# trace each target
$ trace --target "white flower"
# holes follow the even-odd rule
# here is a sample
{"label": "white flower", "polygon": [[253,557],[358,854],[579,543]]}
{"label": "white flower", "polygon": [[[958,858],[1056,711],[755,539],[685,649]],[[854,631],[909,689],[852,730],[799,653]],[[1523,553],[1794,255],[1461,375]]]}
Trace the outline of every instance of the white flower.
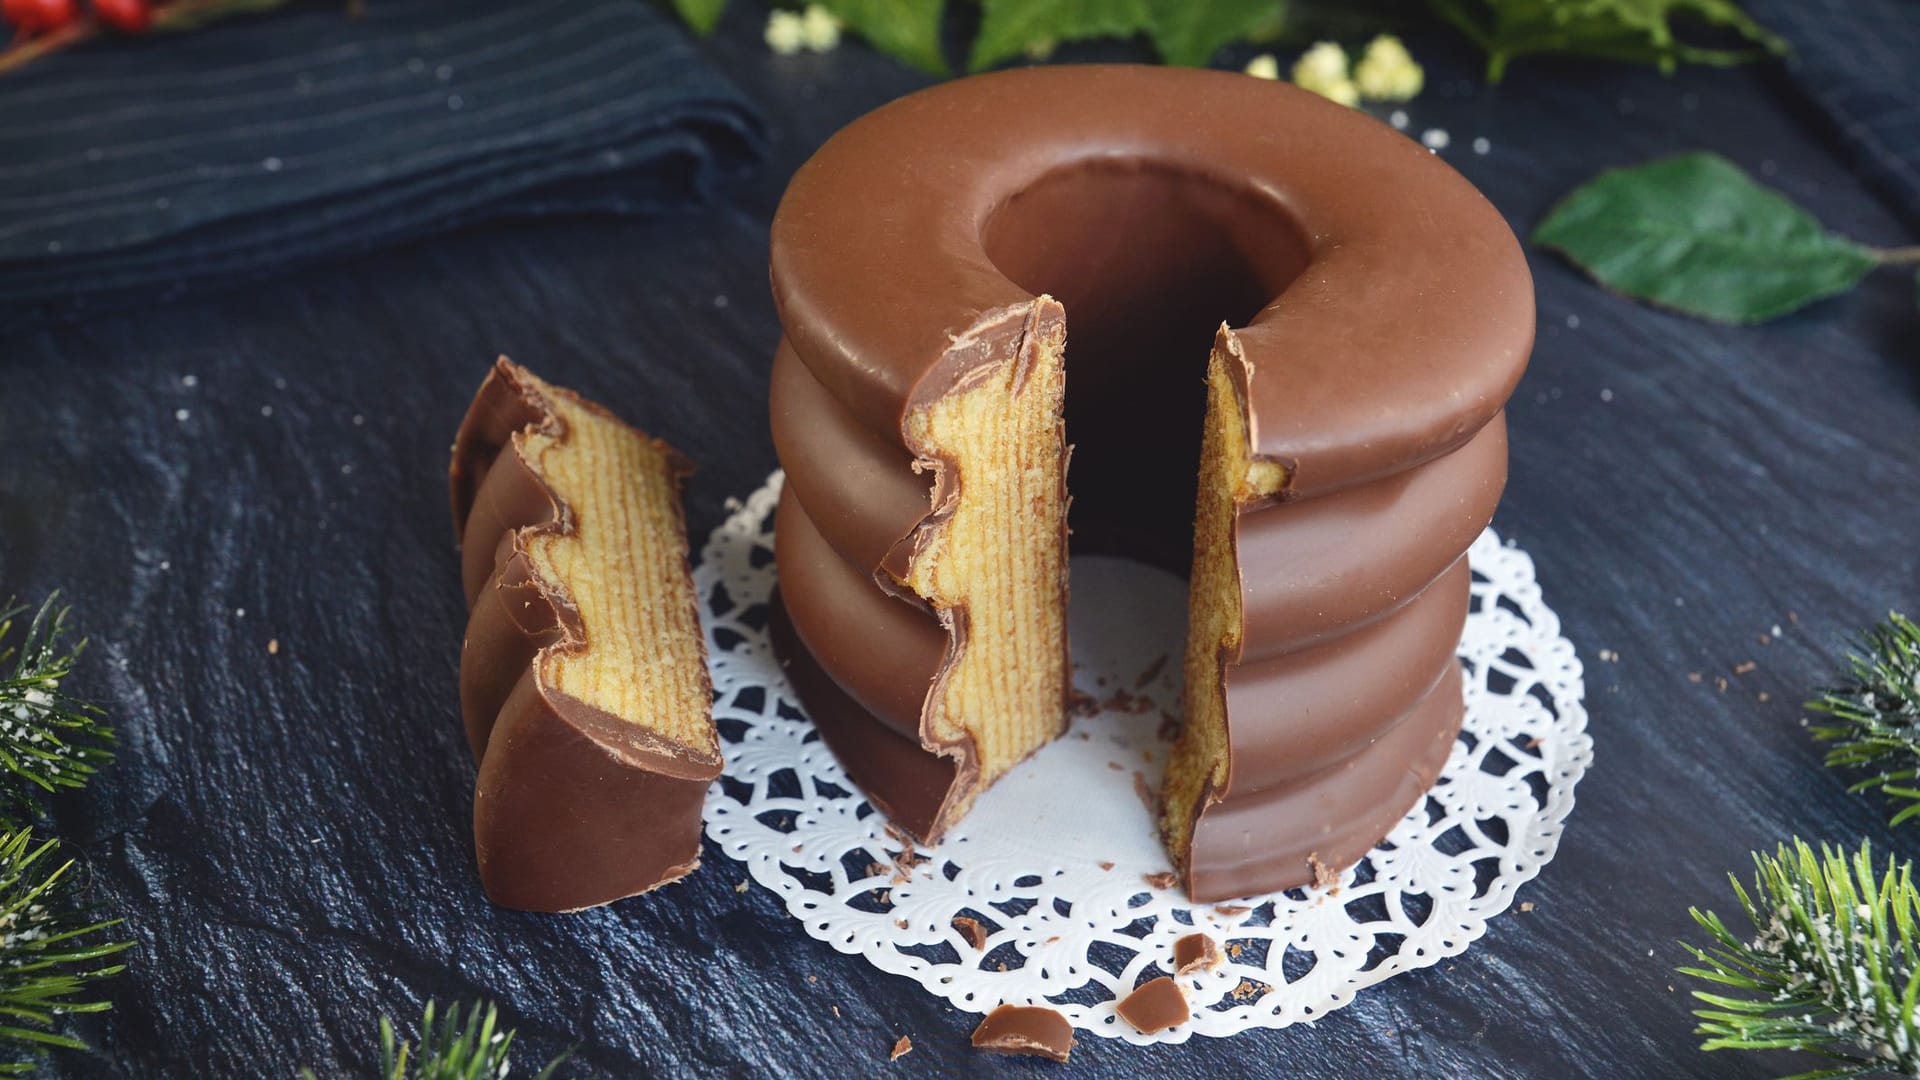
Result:
{"label": "white flower", "polygon": [[1359,91],[1349,76],[1347,55],[1336,43],[1320,42],[1311,47],[1296,61],[1291,73],[1292,80],[1296,85],[1349,107],[1358,103]]}
{"label": "white flower", "polygon": [[1277,59],[1271,53],[1264,53],[1255,57],[1247,63],[1244,69],[1245,74],[1261,79],[1270,80],[1278,80],[1280,71]]}
{"label": "white flower", "polygon": [[775,10],[769,15],[765,31],[765,40],[770,49],[781,55],[793,55],[806,45],[806,30],[803,16],[794,12],[783,10]]}
{"label": "white flower", "polygon": [[1363,96],[1370,99],[1401,101],[1410,99],[1419,93],[1424,83],[1424,69],[1414,61],[1402,42],[1395,36],[1382,34],[1376,37],[1366,48],[1353,73],[1354,81]]}
{"label": "white flower", "polygon": [[841,33],[841,21],[821,4],[810,4],[801,16],[802,39],[805,47],[817,52],[829,51],[838,45]]}

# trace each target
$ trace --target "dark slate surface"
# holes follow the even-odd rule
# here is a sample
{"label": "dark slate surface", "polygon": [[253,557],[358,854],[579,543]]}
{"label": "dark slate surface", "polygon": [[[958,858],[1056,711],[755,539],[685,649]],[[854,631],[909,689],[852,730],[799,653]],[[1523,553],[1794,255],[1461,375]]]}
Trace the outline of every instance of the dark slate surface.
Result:
{"label": "dark slate surface", "polygon": [[[765,225],[786,174],[827,132],[921,79],[853,45],[825,57],[769,58],[748,5],[708,49],[768,112],[775,148],[763,175],[711,209],[653,221],[596,220],[481,229],[239,291],[0,337],[0,583],[31,598],[64,587],[96,644],[74,688],[107,703],[125,734],[120,760],[94,789],[59,806],[57,819],[140,944],[106,1014],[81,1026],[100,1054],[59,1058],[60,1075],[288,1076],[295,1064],[367,1069],[378,1012],[412,1016],[425,997],[495,996],[523,1033],[522,1066],[576,1042],[579,1071],[612,1074],[1047,1073],[1048,1065],[976,1058],[964,1045],[971,1018],[814,940],[715,850],[693,880],[666,893],[569,919],[492,910],[475,886],[467,821],[472,771],[458,728],[454,675],[463,618],[441,479],[451,432],[488,359],[502,350],[603,400],[688,449],[704,466],[688,508],[698,538],[773,465],[760,401],[776,324],[765,286]],[[1765,1076],[1783,1063],[1695,1051],[1685,989],[1671,973],[1691,902],[1727,907],[1724,872],[1792,833],[1920,852],[1914,832],[1890,836],[1877,802],[1848,795],[1800,728],[1797,702],[1832,669],[1844,634],[1893,605],[1920,609],[1920,394],[1911,278],[1885,272],[1854,294],[1760,330],[1710,327],[1613,299],[1553,260],[1535,257],[1542,325],[1533,367],[1512,406],[1515,472],[1498,524],[1535,555],[1547,594],[1588,662],[1596,758],[1557,858],[1479,943],[1457,960],[1389,982],[1318,1025],[1147,1051],[1089,1038],[1066,1071],[1078,1075]],[[1723,151],[1813,207],[1832,227],[1881,245],[1909,242],[1774,73],[1687,71],[1673,79],[1605,66],[1529,63],[1495,94],[1469,83],[1473,59],[1439,38],[1414,43],[1435,78],[1414,119],[1452,132],[1452,159],[1523,229],[1560,193],[1601,168],[1695,146]],[[1751,658],[1759,669],[1717,694],[1710,679]],[[884,1052],[903,1033],[917,1048],[890,1071]]]}

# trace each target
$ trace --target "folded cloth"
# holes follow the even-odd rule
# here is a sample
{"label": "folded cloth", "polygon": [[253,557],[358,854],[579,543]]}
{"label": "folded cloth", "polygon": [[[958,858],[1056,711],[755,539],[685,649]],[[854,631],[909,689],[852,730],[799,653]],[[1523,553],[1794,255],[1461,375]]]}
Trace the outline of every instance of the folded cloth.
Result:
{"label": "folded cloth", "polygon": [[1792,45],[1789,69],[1800,88],[1830,119],[1864,175],[1877,186],[1914,228],[1920,229],[1920,0],[1748,0],[1749,13]]}
{"label": "folded cloth", "polygon": [[351,18],[344,3],[306,4],[179,34],[88,43],[0,76],[0,307],[71,308],[113,293],[166,295],[365,251],[481,219],[569,212],[648,212],[699,199],[717,177],[752,162],[762,146],[758,118],[744,99],[697,55],[684,30],[643,0],[375,0]]}

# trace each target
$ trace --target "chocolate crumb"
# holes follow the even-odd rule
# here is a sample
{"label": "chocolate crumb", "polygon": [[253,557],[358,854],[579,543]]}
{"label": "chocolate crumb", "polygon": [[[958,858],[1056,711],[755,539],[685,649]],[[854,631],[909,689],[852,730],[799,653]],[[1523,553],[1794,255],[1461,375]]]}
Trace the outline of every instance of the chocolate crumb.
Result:
{"label": "chocolate crumb", "polygon": [[1224,957],[1217,942],[1206,934],[1197,932],[1184,935],[1174,943],[1175,975],[1183,976],[1217,968],[1224,962]]}
{"label": "chocolate crumb", "polygon": [[831,1005],[830,1007],[833,1016],[838,1019],[842,1016],[837,1005]]}
{"label": "chocolate crumb", "polygon": [[1115,1006],[1115,1013],[1143,1034],[1151,1034],[1187,1022],[1191,1015],[1183,990],[1171,977],[1161,976],[1137,987]]}
{"label": "chocolate crumb", "polygon": [[1243,946],[1238,943],[1230,943],[1227,948],[1228,955],[1237,959],[1241,954],[1243,950]]}
{"label": "chocolate crumb", "polygon": [[896,919],[895,922],[897,928],[904,930],[910,928],[909,920],[903,919]]}
{"label": "chocolate crumb", "polygon": [[1271,985],[1255,980],[1243,978],[1230,994],[1237,1000],[1244,1000],[1261,997],[1272,989]]}
{"label": "chocolate crumb", "polygon": [[1314,884],[1318,887],[1324,889],[1331,889],[1338,885],[1339,879],[1338,874],[1324,864],[1316,852],[1311,852],[1307,858],[1314,875]]}
{"label": "chocolate crumb", "polygon": [[1703,681],[1703,677],[1702,673],[1696,671],[1688,673],[1687,678],[1691,683],[1698,684]]}
{"label": "chocolate crumb", "polygon": [[1228,917],[1236,917],[1247,913],[1252,910],[1249,906],[1241,905],[1218,905],[1213,908],[1215,913]]}
{"label": "chocolate crumb", "polygon": [[807,975],[807,981],[810,983],[818,983],[818,976],[813,974]]}
{"label": "chocolate crumb", "polygon": [[1158,811],[1157,801],[1154,793],[1149,785],[1143,772],[1135,770],[1133,774],[1134,785],[1136,794],[1149,813],[1157,815]]}
{"label": "chocolate crumb", "polygon": [[1721,693],[1725,693],[1729,685],[1727,678],[1723,676],[1717,676],[1715,679],[1716,690]]}
{"label": "chocolate crumb", "polygon": [[1093,696],[1076,688],[1071,688],[1067,694],[1066,711],[1070,716],[1083,717],[1089,717],[1095,715],[1099,712],[1099,704]]}
{"label": "chocolate crumb", "polygon": [[1075,1043],[1070,1024],[1063,1015],[1051,1008],[1002,1004],[990,1012],[972,1032],[971,1042],[974,1047],[991,1052],[1040,1056],[1059,1062],[1066,1062]]}
{"label": "chocolate crumb", "polygon": [[734,892],[742,894],[748,892],[750,887],[748,880],[743,879],[738,884],[734,886]]}
{"label": "chocolate crumb", "polygon": [[913,1047],[910,1037],[903,1035],[895,1043],[889,1056],[889,1061],[894,1061],[912,1051]]}
{"label": "chocolate crumb", "polygon": [[1770,699],[1770,694],[1766,691],[1760,691],[1757,696],[1757,701],[1760,703],[1767,703]]}
{"label": "chocolate crumb", "polygon": [[1160,713],[1160,722],[1156,730],[1156,737],[1159,741],[1166,742],[1174,741],[1177,737],[1182,726],[1180,717],[1169,711],[1162,709]]}
{"label": "chocolate crumb", "polygon": [[1543,742],[1542,738],[1538,736],[1534,736],[1529,738],[1523,747],[1530,750],[1538,748]]}
{"label": "chocolate crumb", "polygon": [[1157,889],[1169,889],[1179,882],[1178,875],[1171,871],[1161,871],[1154,873],[1143,875],[1143,880],[1151,887]]}
{"label": "chocolate crumb", "polygon": [[1136,689],[1142,689],[1152,682],[1163,670],[1169,658],[1167,654],[1162,654],[1147,668],[1138,675],[1134,684]]}
{"label": "chocolate crumb", "polygon": [[971,945],[977,951],[985,951],[989,931],[977,920],[967,916],[955,916],[950,923]]}
{"label": "chocolate crumb", "polygon": [[1111,861],[1102,861],[1097,864],[1103,871],[1111,871],[1116,864]]}
{"label": "chocolate crumb", "polygon": [[1519,903],[1518,910],[1522,913],[1527,913],[1533,911],[1536,905],[1530,901]]}
{"label": "chocolate crumb", "polygon": [[1083,741],[1091,741],[1091,736],[1089,732],[1083,730],[1076,733],[1078,738],[1079,738]]}
{"label": "chocolate crumb", "polygon": [[894,823],[887,823],[884,828],[886,835],[893,839],[904,848],[910,851],[915,847],[915,840],[911,835]]}
{"label": "chocolate crumb", "polygon": [[1001,962],[997,962],[996,967],[998,971],[1003,972],[1007,971],[1009,966],[1003,961]]}
{"label": "chocolate crumb", "polygon": [[1060,935],[1052,935],[1043,942],[1043,945],[1050,945],[1059,942],[1061,939]]}
{"label": "chocolate crumb", "polygon": [[1108,768],[1114,771],[1125,771],[1125,766],[1116,761],[1110,760],[1107,763]]}
{"label": "chocolate crumb", "polygon": [[1757,635],[1757,641],[1762,646],[1770,646],[1772,642],[1772,637],[1768,634],[1763,632]]}
{"label": "chocolate crumb", "polygon": [[277,637],[269,640],[267,646],[267,650],[270,655],[277,655],[280,650],[280,646]]}
{"label": "chocolate crumb", "polygon": [[1747,660],[1737,665],[1733,670],[1734,675],[1745,675],[1757,669],[1757,663],[1751,660]]}
{"label": "chocolate crumb", "polygon": [[1790,610],[1786,613],[1790,624],[1797,625],[1800,620],[1796,611]]}
{"label": "chocolate crumb", "polygon": [[875,861],[869,863],[866,869],[866,876],[872,877],[881,875],[887,873],[894,868],[892,863],[884,863]]}

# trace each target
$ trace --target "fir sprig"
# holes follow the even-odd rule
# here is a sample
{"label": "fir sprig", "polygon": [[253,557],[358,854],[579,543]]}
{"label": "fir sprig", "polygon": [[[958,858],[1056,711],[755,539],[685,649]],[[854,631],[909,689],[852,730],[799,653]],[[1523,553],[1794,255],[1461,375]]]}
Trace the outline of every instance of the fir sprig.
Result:
{"label": "fir sprig", "polygon": [[1714,940],[1708,948],[1684,945],[1702,966],[1680,968],[1681,973],[1729,988],[1732,993],[1693,991],[1709,1007],[1696,1010],[1703,1049],[1798,1050],[1826,1057],[1836,1065],[1799,1074],[1791,1080],[1864,1076],[1884,1071],[1920,1076],[1920,1030],[1916,1030],[1915,1007],[1920,995],[1920,929],[1920,892],[1913,883],[1911,862],[1876,872],[1868,843],[1852,855],[1823,845],[1819,853],[1797,838],[1771,856],[1756,852],[1752,892],[1730,874],[1738,901],[1752,927],[1752,936],[1737,935],[1714,913],[1691,908],[1693,918]]}
{"label": "fir sprig", "polygon": [[[85,1048],[81,1041],[49,1029],[59,1014],[105,1011],[110,1004],[84,997],[95,980],[119,973],[125,965],[100,963],[131,946],[131,942],[106,941],[100,934],[121,920],[93,921],[62,896],[72,859],[53,866],[57,840],[35,842],[31,830],[23,828],[0,835],[0,1038],[22,1054],[44,1047]],[[18,1060],[0,1065],[0,1075],[26,1075],[35,1070],[33,1060]]]}
{"label": "fir sprig", "polygon": [[40,812],[39,795],[65,788],[82,787],[112,754],[108,748],[114,737],[99,708],[70,697],[61,688],[87,643],[83,640],[64,646],[69,608],[56,606],[57,592],[39,607],[18,644],[8,644],[18,619],[28,608],[10,601],[0,607],[0,702],[0,829],[32,821]]}
{"label": "fir sprig", "polygon": [[1896,611],[1885,622],[1870,629],[1850,657],[1847,681],[1824,692],[1807,706],[1830,720],[1810,728],[1816,738],[1836,743],[1826,756],[1827,765],[1865,767],[1878,770],[1850,787],[1853,792],[1875,790],[1907,804],[1891,818],[1894,826],[1920,814],[1920,712],[1920,626]]}
{"label": "fir sprig", "polygon": [[[379,1022],[381,1049],[380,1077],[384,1080],[502,1080],[509,1075],[514,1030],[500,1028],[495,1005],[476,1001],[470,1005],[463,1020],[457,1003],[436,1021],[437,1006],[430,1000],[424,1011],[417,1048],[411,1041],[398,1039],[392,1020],[383,1014]],[[549,1080],[567,1055],[563,1054],[547,1064],[534,1080]],[[302,1070],[304,1080],[315,1080],[313,1070]]]}

